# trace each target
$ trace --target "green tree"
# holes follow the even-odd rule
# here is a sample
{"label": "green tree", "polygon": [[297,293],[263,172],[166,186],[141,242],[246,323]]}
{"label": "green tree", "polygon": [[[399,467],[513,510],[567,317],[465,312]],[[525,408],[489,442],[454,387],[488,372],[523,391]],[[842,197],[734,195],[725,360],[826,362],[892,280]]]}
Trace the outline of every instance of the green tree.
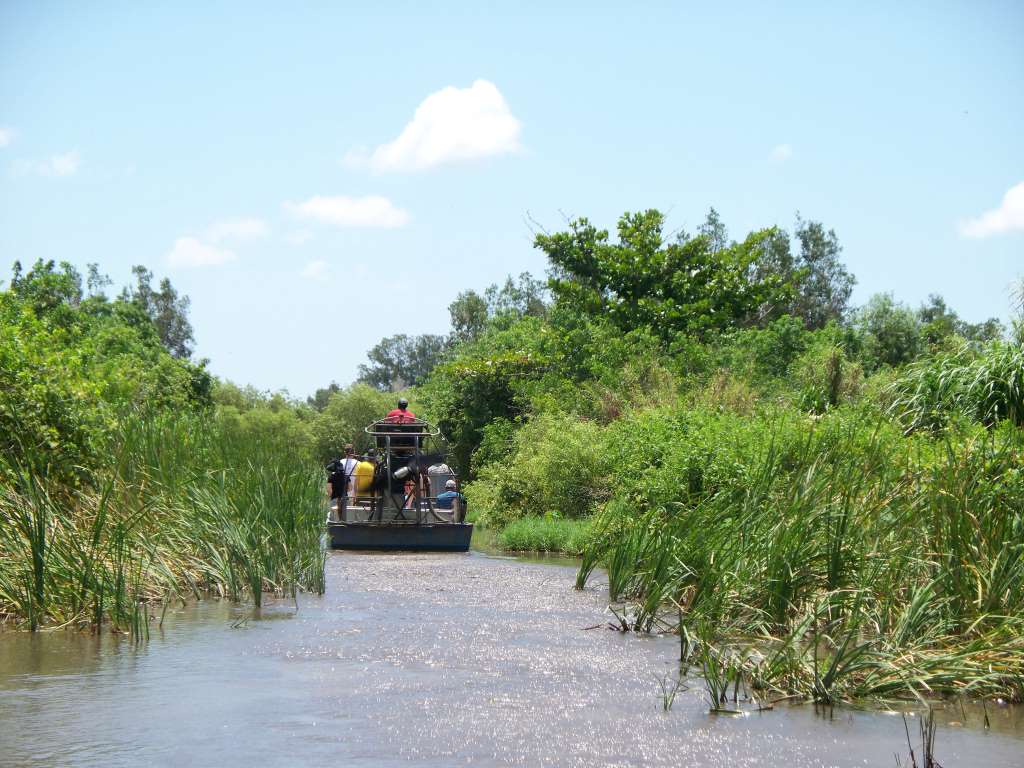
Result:
{"label": "green tree", "polygon": [[490,322],[499,318],[505,321],[528,316],[543,317],[547,314],[549,305],[547,285],[544,281],[533,278],[528,272],[523,272],[514,280],[510,274],[502,285],[492,284],[486,288],[483,296],[472,290],[461,292],[449,307],[452,326],[451,343],[460,343],[475,340],[484,332]]}
{"label": "green tree", "polygon": [[918,314],[905,305],[896,302],[890,294],[876,294],[854,315],[854,327],[860,335],[863,348],[862,356],[867,370],[872,371],[884,365],[895,367],[909,363],[922,352],[924,339]]}
{"label": "green tree", "polygon": [[957,333],[959,318],[956,313],[949,308],[945,300],[940,295],[930,294],[926,304],[922,304],[917,313],[922,326],[922,333],[926,341],[931,344],[936,344],[948,337]]}
{"label": "green tree", "polygon": [[703,234],[666,244],[663,238],[664,215],[654,209],[641,213],[628,213],[619,218],[617,242],[610,242],[608,230],[598,230],[584,218],[571,222],[568,232],[538,235],[534,245],[545,252],[553,265],[549,284],[556,301],[589,316],[605,315],[625,332],[646,326],[668,341],[680,334],[699,335],[760,322],[765,308],[786,305],[793,297],[793,285],[782,276],[760,272],[756,268],[766,248],[774,241],[776,229],[753,232],[742,242],[721,247],[723,234]]}
{"label": "green tree", "polygon": [[843,322],[848,312],[850,299],[856,280],[840,260],[842,249],[834,230],[826,230],[821,223],[802,219],[798,215],[795,236],[800,248],[794,264],[795,272],[800,273],[797,295],[791,313],[803,317],[809,329],[823,328],[830,321]]}
{"label": "green tree", "polygon": [[153,273],[142,265],[136,265],[131,269],[136,282],[122,293],[122,299],[134,303],[144,311],[156,328],[162,343],[173,356],[185,360],[191,356],[194,342],[193,330],[188,318],[190,300],[187,296],[179,295],[167,277],[161,280],[156,291],[152,286]]}
{"label": "green tree", "polygon": [[539,317],[545,316],[548,307],[547,294],[547,286],[545,282],[534,278],[527,272],[522,272],[515,281],[510,275],[502,286],[493,284],[486,289],[484,296],[489,316],[512,315],[518,317],[530,316]]}
{"label": "green tree", "polygon": [[363,452],[373,445],[371,437],[364,432],[364,427],[383,416],[395,405],[393,395],[383,393],[365,384],[357,384],[332,393],[322,412],[315,415],[311,426],[315,453],[318,459],[324,463],[343,454],[345,444],[352,443],[357,452]]}
{"label": "green tree", "polygon": [[1004,337],[1005,329],[997,318],[990,318],[982,323],[972,324],[961,319],[956,312],[949,308],[945,300],[940,295],[930,294],[928,301],[918,309],[918,316],[922,324],[922,333],[928,344],[936,345],[954,334],[978,345]]}
{"label": "green tree", "polygon": [[332,381],[326,388],[318,388],[315,392],[313,396],[307,398],[307,404],[318,412],[322,412],[329,401],[330,396],[342,389],[337,383]]}
{"label": "green tree", "polygon": [[58,324],[65,325],[70,321],[83,298],[81,275],[70,263],[61,261],[59,267],[52,259],[45,262],[41,259],[36,261],[32,268],[24,275],[21,262],[16,261],[13,266],[10,290],[19,299],[33,309],[38,317],[47,317]]}
{"label": "green tree", "polygon": [[100,272],[98,263],[88,263],[87,282],[88,295],[91,297],[98,297],[105,296],[104,289],[112,285],[112,281],[107,275]]}
{"label": "green tree", "polygon": [[369,364],[361,364],[358,368],[358,381],[369,385],[383,391],[403,388],[420,384],[442,358],[448,346],[446,337],[430,334],[415,336],[400,334],[384,338],[368,352]]}
{"label": "green tree", "polygon": [[[706,238],[711,251],[715,253],[726,249],[729,245],[728,231],[726,226],[715,208],[711,207],[708,212],[704,221],[698,229],[698,234]],[[687,239],[684,234],[681,239]]]}
{"label": "green tree", "polygon": [[90,296],[83,299],[80,274],[70,264],[39,261],[26,273],[15,263],[9,290],[0,291],[0,451],[7,456],[46,456],[48,471],[74,483],[89,476],[89,469],[103,460],[105,442],[115,430],[120,414],[130,411],[150,413],[208,407],[213,381],[204,365],[173,358],[163,346],[151,318],[136,304],[120,300],[110,301],[94,278],[99,270],[90,270]]}
{"label": "green tree", "polygon": [[449,306],[453,341],[457,343],[471,341],[479,337],[486,327],[489,315],[487,301],[473,290],[462,291]]}

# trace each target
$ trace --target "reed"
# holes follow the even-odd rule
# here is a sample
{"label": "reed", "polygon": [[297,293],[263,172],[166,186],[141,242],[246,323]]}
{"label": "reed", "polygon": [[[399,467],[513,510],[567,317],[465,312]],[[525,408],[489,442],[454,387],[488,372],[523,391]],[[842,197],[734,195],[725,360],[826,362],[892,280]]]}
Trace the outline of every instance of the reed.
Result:
{"label": "reed", "polygon": [[673,680],[670,675],[666,675],[658,680],[661,690],[662,711],[666,712],[670,711],[679,692],[687,689],[682,673],[677,678]]}
{"label": "reed", "polygon": [[[903,719],[909,754],[908,768],[943,768],[935,759],[935,740],[937,729],[933,708],[929,707],[926,716],[919,719],[919,733],[921,762],[918,764],[918,756],[915,752],[910,733],[905,714]],[[896,759],[897,766],[903,766],[902,762],[897,754]]]}
{"label": "reed", "polygon": [[914,363],[889,387],[892,400],[890,412],[902,422],[908,433],[920,429],[940,429],[957,418],[974,420],[990,425],[1005,420],[1024,427],[1024,345],[1015,342],[993,341],[977,353],[966,345]]}
{"label": "reed", "polygon": [[324,554],[321,537],[324,510],[322,474],[314,462],[262,442],[244,443],[221,430],[211,416],[124,413],[105,453],[110,460],[91,470],[87,484],[74,488],[58,485],[46,470],[46,453],[29,451],[0,467],[14,482],[0,486],[0,614],[33,630],[46,626],[99,626],[104,623],[139,640],[147,635],[152,603],[193,595],[213,594],[260,603],[264,592],[294,596],[298,590],[324,591]]}
{"label": "reed", "polygon": [[[610,599],[632,601],[630,629],[714,627],[697,645],[706,649],[752,642],[759,652],[740,665],[750,687],[774,695],[800,695],[825,704],[867,697],[925,697],[940,694],[996,695],[1020,702],[1024,694],[1024,433],[1008,424],[998,429],[948,432],[939,439],[892,437],[891,430],[838,418],[796,431],[784,422],[766,422],[760,448],[729,453],[731,465],[703,493],[691,494],[692,483],[680,480],[680,501],[649,504],[641,497],[610,502],[598,516],[577,580],[582,586],[598,564],[607,568]],[[702,660],[711,695],[721,701],[719,686],[732,673],[722,654]]]}

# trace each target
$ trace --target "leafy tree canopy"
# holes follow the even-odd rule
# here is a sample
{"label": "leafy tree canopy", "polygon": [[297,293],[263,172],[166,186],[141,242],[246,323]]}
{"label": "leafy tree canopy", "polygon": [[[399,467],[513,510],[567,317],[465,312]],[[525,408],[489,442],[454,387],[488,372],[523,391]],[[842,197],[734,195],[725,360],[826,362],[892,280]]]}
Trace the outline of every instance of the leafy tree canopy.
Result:
{"label": "leafy tree canopy", "polygon": [[142,266],[133,266],[132,271],[135,278],[135,284],[125,289],[121,296],[122,300],[129,301],[139,307],[150,319],[157,330],[161,341],[172,355],[181,359],[187,359],[192,355],[194,340],[193,330],[187,316],[191,300],[186,296],[180,296],[167,278],[161,279],[158,290],[152,287],[153,273]]}
{"label": "leafy tree canopy", "polygon": [[492,321],[508,322],[521,317],[545,317],[548,311],[549,300],[546,282],[534,278],[527,272],[523,272],[514,281],[510,274],[503,285],[493,284],[485,289],[483,296],[472,289],[459,294],[449,307],[452,329],[450,340],[452,344],[474,340],[482,334]]}
{"label": "leafy tree canopy", "polygon": [[27,273],[16,262],[9,288],[0,294],[0,452],[13,457],[44,454],[50,457],[51,471],[71,480],[103,454],[103,443],[124,410],[158,411],[165,409],[203,408],[209,405],[213,381],[204,364],[174,358],[162,344],[157,327],[147,313],[134,301],[110,300],[101,292],[106,284],[94,267],[89,268],[89,296],[83,296],[81,275],[71,264],[37,261]]}
{"label": "leafy tree canopy", "polygon": [[384,338],[368,352],[369,364],[361,364],[358,369],[358,381],[384,391],[400,389],[420,384],[441,359],[447,347],[447,340],[444,336],[430,334],[415,336],[401,334]]}
{"label": "leafy tree canopy", "polygon": [[793,300],[796,286],[785,276],[757,269],[777,231],[772,228],[751,233],[743,242],[726,245],[724,232],[703,233],[691,238],[684,235],[667,244],[663,236],[664,216],[656,210],[623,214],[618,223],[617,242],[610,241],[608,230],[598,230],[585,217],[571,222],[568,232],[537,235],[534,245],[544,251],[552,263],[550,286],[557,301],[589,316],[605,315],[625,332],[646,326],[666,340],[681,334],[703,336],[711,332],[755,324]]}

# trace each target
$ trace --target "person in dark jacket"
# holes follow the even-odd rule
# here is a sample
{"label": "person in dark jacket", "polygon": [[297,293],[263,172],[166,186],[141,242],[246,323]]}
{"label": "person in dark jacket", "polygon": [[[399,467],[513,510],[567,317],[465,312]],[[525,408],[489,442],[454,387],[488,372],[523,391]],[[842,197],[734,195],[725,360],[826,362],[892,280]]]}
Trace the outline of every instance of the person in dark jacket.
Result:
{"label": "person in dark jacket", "polygon": [[326,468],[328,475],[328,486],[329,496],[332,503],[332,507],[337,504],[339,519],[341,508],[341,498],[345,495],[348,484],[348,479],[346,475],[344,459],[336,459],[327,464]]}

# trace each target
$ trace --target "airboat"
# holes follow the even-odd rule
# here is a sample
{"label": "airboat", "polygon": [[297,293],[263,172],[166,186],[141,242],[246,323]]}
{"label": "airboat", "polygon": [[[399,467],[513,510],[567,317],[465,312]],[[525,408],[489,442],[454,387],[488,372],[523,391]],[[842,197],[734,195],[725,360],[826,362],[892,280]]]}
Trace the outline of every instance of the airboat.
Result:
{"label": "airboat", "polygon": [[[397,421],[385,418],[371,423],[364,430],[376,447],[375,470],[371,486],[339,499],[329,512],[327,526],[331,548],[355,550],[401,550],[468,551],[474,526],[465,521],[465,505],[459,492],[459,479],[446,463],[447,445],[439,429],[418,418]],[[454,486],[456,494],[445,493]]]}

